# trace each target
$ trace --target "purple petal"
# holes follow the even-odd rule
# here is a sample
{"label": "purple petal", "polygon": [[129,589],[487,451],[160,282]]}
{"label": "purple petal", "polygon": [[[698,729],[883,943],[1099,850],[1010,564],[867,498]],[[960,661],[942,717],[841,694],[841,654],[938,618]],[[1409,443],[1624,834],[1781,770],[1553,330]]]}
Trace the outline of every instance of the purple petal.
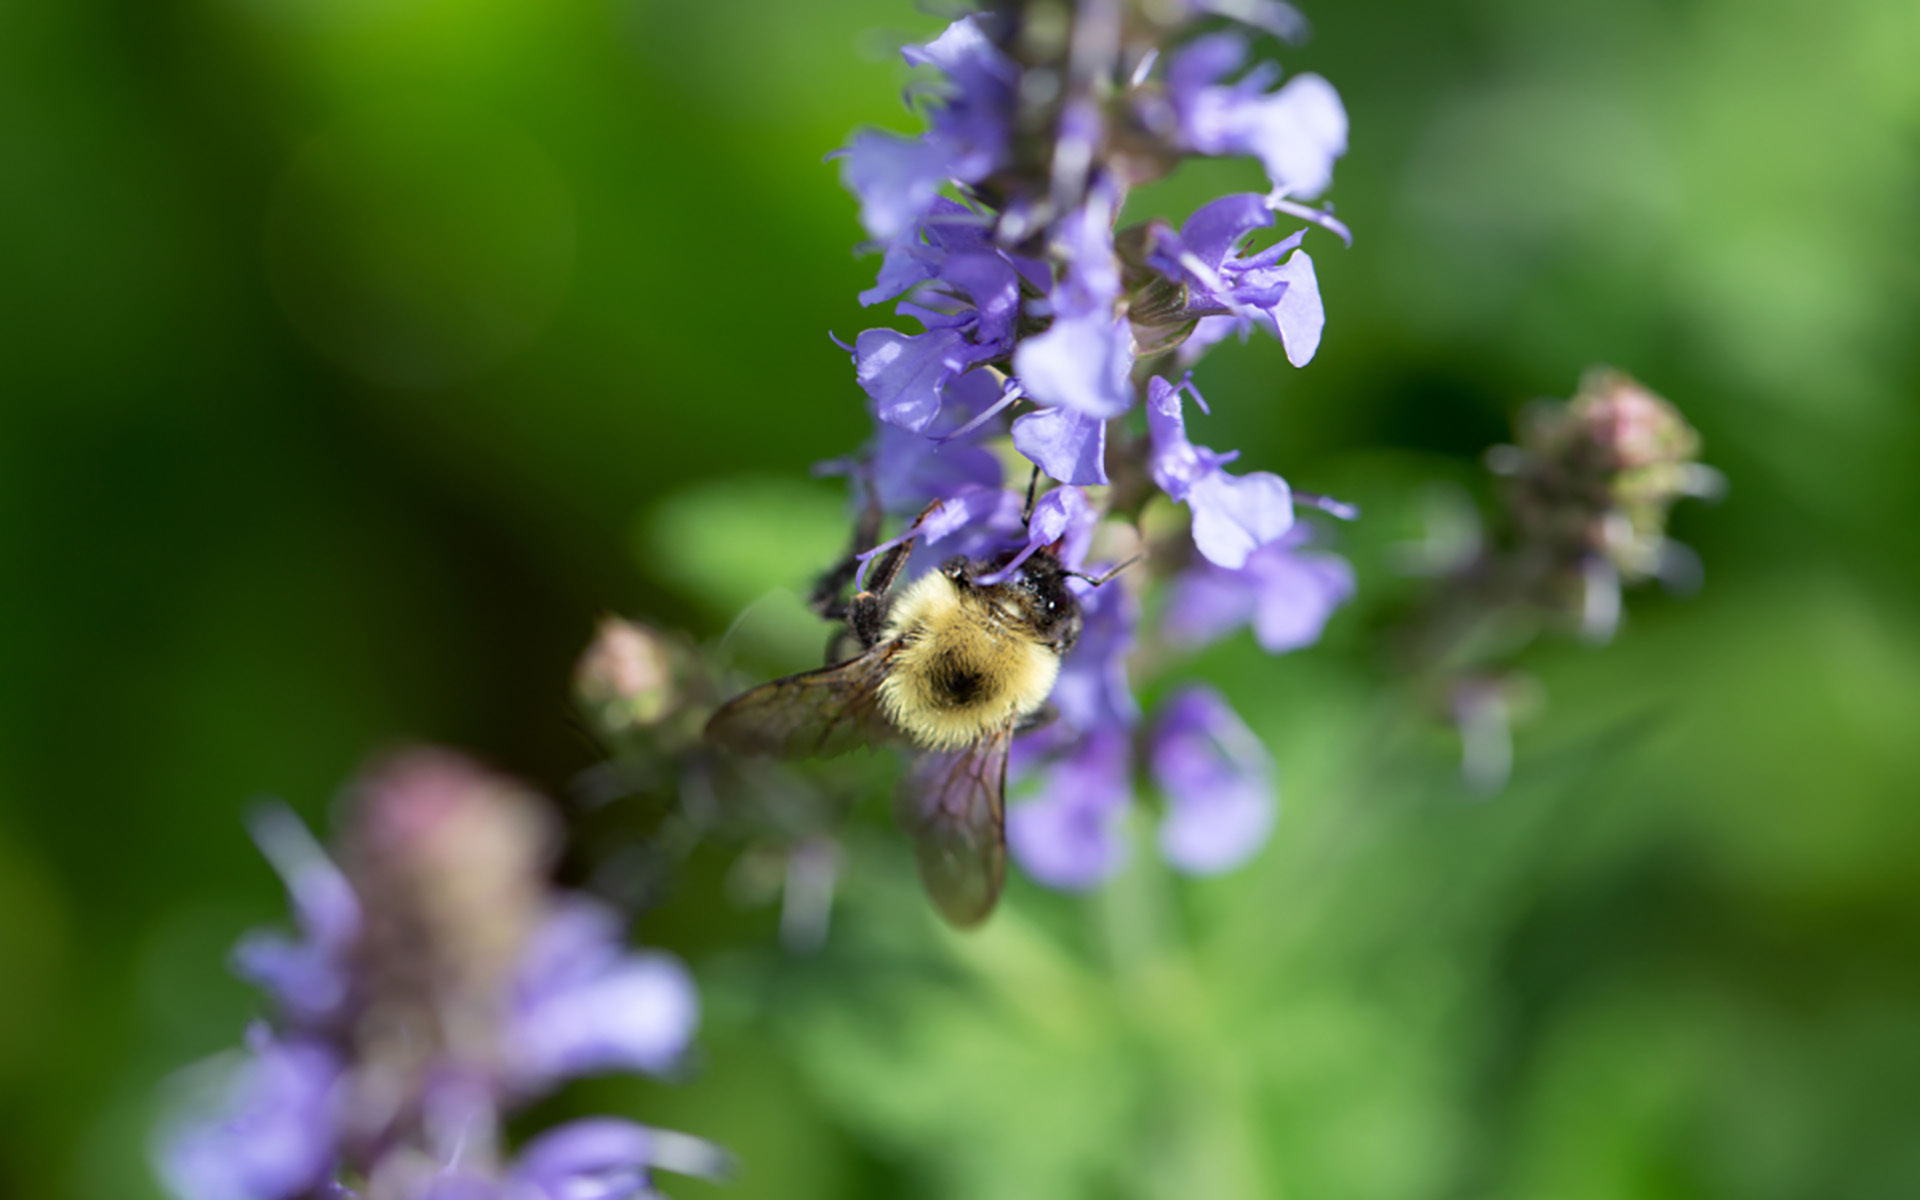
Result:
{"label": "purple petal", "polygon": [[1180,228],[1179,240],[1186,250],[1211,269],[1218,270],[1241,240],[1254,229],[1271,226],[1275,218],[1263,195],[1254,192],[1224,196],[1197,209]]}
{"label": "purple petal", "polygon": [[1218,315],[1201,318],[1178,352],[1177,361],[1182,368],[1189,368],[1215,344],[1238,332],[1244,341],[1251,325],[1245,318],[1229,315]]}
{"label": "purple petal", "polygon": [[1305,366],[1313,357],[1319,345],[1325,322],[1325,314],[1312,262],[1304,250],[1294,252],[1275,273],[1287,283],[1285,292],[1269,312],[1276,333],[1282,342],[1291,364],[1297,367]]}
{"label": "purple petal", "polygon": [[[1204,126],[1204,114],[1199,112],[1217,80],[1241,66],[1247,55],[1247,42],[1236,33],[1216,33],[1195,38],[1173,56],[1168,69],[1167,86],[1182,119],[1183,132],[1197,148],[1204,150],[1205,146],[1196,143],[1195,126]],[[1198,141],[1210,142],[1216,139],[1209,130],[1198,134]]]}
{"label": "purple petal", "polygon": [[1351,596],[1354,587],[1351,566],[1337,555],[1304,549],[1307,527],[1297,526],[1285,536],[1255,551],[1241,570],[1229,570],[1202,562],[1176,579],[1164,626],[1170,639],[1178,644],[1197,645],[1214,641],[1251,621],[1259,644],[1270,653],[1283,653],[1314,643],[1332,613]]}
{"label": "purple petal", "polygon": [[1255,612],[1257,591],[1252,579],[1243,571],[1227,571],[1207,563],[1200,563],[1176,576],[1162,627],[1170,641],[1181,646],[1201,646],[1220,639],[1251,620]]}
{"label": "purple petal", "polygon": [[991,252],[986,222],[979,214],[945,197],[936,197],[920,222],[886,242],[883,261],[874,286],[858,295],[863,307],[901,295],[913,287],[935,277],[941,265],[951,256]]}
{"label": "purple petal", "polygon": [[508,1048],[518,1082],[532,1091],[555,1080],[596,1071],[623,1069],[660,1073],[671,1067],[683,1053],[698,1021],[698,999],[691,977],[679,962],[663,955],[627,953],[619,939],[619,920],[608,910],[591,902],[573,901],[556,912],[537,933],[519,969]]}
{"label": "purple petal", "polygon": [[861,224],[876,238],[892,239],[913,228],[931,206],[950,172],[949,150],[925,138],[908,138],[880,131],[864,131],[856,135],[841,156],[841,182],[859,198]]}
{"label": "purple petal", "polygon": [[1016,449],[1051,477],[1064,483],[1080,485],[1104,485],[1109,481],[1104,467],[1106,420],[1064,408],[1044,408],[1017,418],[1012,425],[1012,439]]}
{"label": "purple petal", "polygon": [[620,1200],[625,1197],[650,1195],[647,1170],[655,1166],[681,1173],[719,1180],[731,1172],[731,1161],[724,1151],[700,1139],[615,1118],[600,1117],[578,1120],[556,1127],[528,1141],[511,1171],[513,1180],[536,1187],[553,1200]]}
{"label": "purple petal", "polygon": [[1127,676],[1127,661],[1133,647],[1139,615],[1139,601],[1128,588],[1115,581],[1097,588],[1075,588],[1081,607],[1083,624],[1080,638],[1064,659],[1052,696],[1062,724],[1073,730],[1088,731],[1104,728],[1129,728],[1138,720],[1139,710]]}
{"label": "purple petal", "polygon": [[1096,885],[1112,875],[1125,859],[1120,825],[1132,800],[1130,740],[1123,731],[1109,729],[1086,736],[1069,755],[1054,762],[1042,774],[1036,798],[1013,808],[1007,815],[1007,844],[1019,863],[1036,881],[1062,890],[1082,890]]}
{"label": "purple petal", "polygon": [[1070,408],[1091,417],[1106,418],[1124,414],[1133,404],[1133,390],[1128,378],[1134,356],[1130,323],[1124,318],[1114,318],[1109,311],[1061,314],[1043,334],[1023,340],[1014,352],[1013,369],[1027,393],[1044,405]]}
{"label": "purple petal", "polygon": [[942,413],[953,428],[941,436],[911,432],[885,422],[878,422],[873,442],[866,458],[868,479],[884,510],[893,513],[915,513],[931,499],[943,499],[977,488],[998,489],[1003,479],[999,458],[980,444],[1003,430],[1002,423],[989,417],[964,434],[958,432],[999,405],[1003,398],[1000,382],[990,371],[974,369],[949,382],[942,395]]}
{"label": "purple petal", "polygon": [[971,488],[998,488],[1002,480],[1002,467],[995,454],[977,445],[959,441],[946,443],[883,423],[878,430],[873,454],[871,480],[880,503],[887,512],[915,512],[931,499],[945,498]]}
{"label": "purple petal", "polygon": [[1174,500],[1184,502],[1194,482],[1218,468],[1218,457],[1193,446],[1185,434],[1183,407],[1179,393],[1191,389],[1190,380],[1177,386],[1156,375],[1148,381],[1147,420],[1153,451],[1151,468],[1156,484]]}
{"label": "purple petal", "polygon": [[542,995],[517,1013],[511,1033],[518,1076],[537,1087],[539,1082],[610,1070],[634,1070],[660,1074],[674,1066],[687,1047],[698,1018],[698,997],[689,973],[677,961],[659,954],[627,955],[622,962],[592,980]]}
{"label": "purple petal", "polygon": [[1196,39],[1176,57],[1169,70],[1169,94],[1176,113],[1180,135],[1192,149],[1208,155],[1251,155],[1262,161],[1277,194],[1299,198],[1317,195],[1330,184],[1334,160],[1346,152],[1347,116],[1335,90],[1319,75],[1299,75],[1275,92],[1265,91],[1273,76],[1263,63],[1234,84],[1221,86],[1217,81],[1238,67],[1245,57],[1246,43],[1239,34],[1222,33]]}
{"label": "purple petal", "polygon": [[1334,160],[1346,152],[1349,121],[1336,91],[1324,78],[1310,73],[1295,77],[1260,105],[1244,135],[1244,146],[1261,161],[1277,191],[1294,198],[1312,198],[1331,185]]}
{"label": "purple petal", "polygon": [[300,936],[294,939],[272,931],[254,931],[243,937],[230,957],[236,975],[268,992],[294,1022],[305,1025],[321,1024],[331,1018],[346,999],[348,984],[347,958],[357,940],[363,913],[349,883],[293,812],[275,804],[250,814],[249,823],[254,839],[282,879],[288,891]]}
{"label": "purple petal", "polygon": [[1259,579],[1258,606],[1253,618],[1255,637],[1265,651],[1278,654],[1308,646],[1318,641],[1331,614],[1351,597],[1355,586],[1351,565],[1339,556],[1325,553],[1295,551],[1283,545],[1267,548],[1257,553]]}
{"label": "purple petal", "polygon": [[1122,288],[1115,252],[1113,225],[1120,200],[1116,188],[1103,177],[1088,194],[1083,203],[1061,220],[1057,233],[1059,252],[1069,266],[1062,288],[1055,289],[1052,298],[1057,311],[1076,312],[1097,311],[1109,314]]}
{"label": "purple petal", "polygon": [[952,177],[969,182],[982,178],[1004,159],[1011,132],[1012,104],[1020,68],[987,38],[970,15],[955,21],[934,41],[924,45],[903,47],[902,54],[910,64],[937,66],[947,77],[949,85],[940,92],[944,100],[930,112],[934,140],[943,146],[947,155],[947,170]]}
{"label": "purple petal", "polygon": [[938,330],[911,336],[888,329],[873,329],[862,332],[855,342],[858,381],[874,401],[879,419],[916,433],[925,429],[940,412],[942,387],[967,365],[964,336],[956,330]]}
{"label": "purple petal", "polygon": [[361,920],[360,906],[347,880],[296,815],[282,805],[263,806],[249,817],[250,832],[285,884],[300,927],[314,942],[344,948],[357,938]]}
{"label": "purple petal", "polygon": [[1058,559],[1069,568],[1077,569],[1090,543],[1096,516],[1084,495],[1076,486],[1062,486],[1047,492],[1035,505],[1025,529],[1025,543],[1005,565],[979,580],[983,584],[996,583],[1010,577],[1020,565],[1043,547],[1058,545]]}
{"label": "purple petal", "polygon": [[1283,479],[1265,471],[1237,477],[1217,469],[1194,482],[1186,498],[1193,512],[1192,534],[1196,548],[1210,561],[1226,568],[1240,568],[1257,548],[1280,537],[1291,528],[1294,520],[1290,489]]}
{"label": "purple petal", "polygon": [[940,277],[971,299],[977,312],[977,324],[972,340],[982,347],[993,347],[996,353],[1003,353],[1012,346],[1015,322],[1018,316],[1019,278],[1012,264],[1000,254],[970,254],[952,257],[941,269]]}
{"label": "purple petal", "polygon": [[1174,868],[1196,874],[1216,873],[1240,865],[1266,842],[1274,817],[1271,757],[1218,694],[1200,686],[1183,691],[1169,701],[1151,736],[1150,765],[1155,781],[1169,802],[1159,837],[1162,854]]}
{"label": "purple petal", "polygon": [[230,954],[230,967],[236,976],[269,994],[282,1012],[297,1026],[312,1027],[325,1024],[338,1012],[349,994],[348,968],[339,954],[329,948],[291,939],[270,931],[252,931],[243,936]]}
{"label": "purple petal", "polygon": [[157,1167],[168,1188],[184,1200],[285,1200],[318,1189],[334,1162],[336,1132],[335,1093],[342,1069],[334,1054],[316,1042],[293,1040],[261,1044],[250,1058],[229,1073],[201,1111],[188,1113],[161,1135]]}
{"label": "purple petal", "polygon": [[969,15],[956,20],[934,40],[928,43],[903,46],[902,55],[911,65],[934,65],[964,89],[978,91],[997,87],[1012,88],[1018,80],[1019,69],[984,33],[973,16]]}
{"label": "purple petal", "polygon": [[525,951],[518,967],[519,987],[529,992],[543,992],[561,989],[598,976],[619,960],[624,950],[621,920],[613,910],[603,904],[574,898],[558,906],[539,927]]}
{"label": "purple petal", "polygon": [[1190,380],[1177,386],[1155,376],[1148,385],[1148,427],[1153,446],[1152,471],[1156,484],[1174,500],[1188,503],[1193,515],[1193,538],[1202,555],[1217,565],[1238,570],[1256,548],[1285,534],[1293,523],[1291,492],[1284,480],[1265,471],[1237,478],[1221,469],[1228,458],[1194,445],[1186,437],[1180,391],[1191,391]]}

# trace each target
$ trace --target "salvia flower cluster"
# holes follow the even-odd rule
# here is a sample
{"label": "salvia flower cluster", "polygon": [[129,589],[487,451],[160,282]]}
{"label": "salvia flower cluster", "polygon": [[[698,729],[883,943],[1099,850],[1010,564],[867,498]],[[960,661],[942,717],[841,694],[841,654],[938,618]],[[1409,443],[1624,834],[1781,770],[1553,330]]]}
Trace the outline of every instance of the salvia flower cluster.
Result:
{"label": "salvia flower cluster", "polygon": [[1488,529],[1472,513],[1449,522],[1457,531],[1414,553],[1416,567],[1437,577],[1425,607],[1404,631],[1406,665],[1438,686],[1440,704],[1462,734],[1466,778],[1484,791],[1503,786],[1511,765],[1510,726],[1537,704],[1539,688],[1508,661],[1540,630],[1563,627],[1596,644],[1611,639],[1623,615],[1622,588],[1656,578],[1679,590],[1696,585],[1701,568],[1693,552],[1666,535],[1672,505],[1686,497],[1716,498],[1725,486],[1720,473],[1698,461],[1702,439],[1673,405],[1621,371],[1599,366],[1587,372],[1571,400],[1536,399],[1519,415],[1516,442],[1489,450],[1487,464],[1501,482],[1500,513]]}
{"label": "salvia flower cluster", "polygon": [[[1054,544],[1068,568],[1081,569],[1094,547],[1111,561],[1127,551],[1155,494],[1188,510],[1188,535],[1149,548],[1148,566],[1109,586],[1081,590],[1086,628],[1053,694],[1059,719],[1016,745],[1015,791],[1032,797],[1009,813],[1009,844],[1032,876],[1061,887],[1092,886],[1116,868],[1140,765],[1167,802],[1160,849],[1174,866],[1199,873],[1233,867],[1260,846],[1273,819],[1273,764],[1223,698],[1198,686],[1178,693],[1147,717],[1129,688],[1129,658],[1144,639],[1195,648],[1247,625],[1270,653],[1308,645],[1353,586],[1346,562],[1312,546],[1288,482],[1271,472],[1230,470],[1237,454],[1196,443],[1189,425],[1207,406],[1185,370],[1214,342],[1259,330],[1278,339],[1296,367],[1314,357],[1325,320],[1312,260],[1302,243],[1312,226],[1348,236],[1328,211],[1314,207],[1346,145],[1346,113],[1327,81],[1251,60],[1256,37],[1297,38],[1305,25],[1291,8],[1271,0],[1030,0],[966,15],[904,57],[930,73],[909,94],[923,101],[929,128],[918,137],[862,131],[839,155],[881,267],[862,304],[890,303],[901,323],[861,331],[849,347],[876,426],[870,445],[847,464],[860,499],[904,520],[939,504],[913,527],[928,557],[1023,554]],[[1266,170],[1269,191],[1218,197],[1181,220],[1120,224],[1128,192],[1196,156],[1252,157]],[[1171,579],[1157,628],[1141,628],[1142,588],[1148,579]],[[1025,464],[1053,482],[1022,527],[1026,475]]]}
{"label": "salvia flower cluster", "polygon": [[243,1054],[199,1068],[197,1092],[162,1133],[157,1155],[164,1180],[184,1200],[627,1200],[653,1196],[652,1167],[707,1174],[724,1168],[722,1153],[698,1139],[610,1117],[577,1120],[534,1136],[509,1157],[501,1129],[508,1113],[578,1075],[611,1071],[664,1073],[681,1059],[697,1022],[698,998],[687,970],[668,956],[625,949],[623,921],[593,901],[551,889],[545,879],[558,834],[544,806],[516,786],[449,752],[416,749],[377,763],[349,792],[344,836],[330,857],[290,812],[268,809],[254,822],[257,840],[287,884],[297,933],[252,933],[235,948],[234,967],[272,999],[274,1019],[251,1028]]}

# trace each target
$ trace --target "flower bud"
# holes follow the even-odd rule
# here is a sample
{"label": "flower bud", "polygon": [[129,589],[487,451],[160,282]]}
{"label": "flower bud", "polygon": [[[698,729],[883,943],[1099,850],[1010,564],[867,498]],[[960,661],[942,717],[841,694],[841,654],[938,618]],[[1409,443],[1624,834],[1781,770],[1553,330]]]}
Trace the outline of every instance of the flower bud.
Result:
{"label": "flower bud", "polygon": [[669,715],[682,700],[681,689],[676,679],[674,650],[660,633],[648,627],[613,616],[602,617],[594,638],[575,665],[574,696],[595,728],[610,737],[655,725]]}
{"label": "flower bud", "polygon": [[1672,504],[1683,496],[1700,493],[1712,473],[1695,462],[1701,440],[1675,407],[1623,373],[1602,367],[1589,371],[1571,402],[1538,402],[1522,418],[1518,447],[1502,447],[1488,459],[1495,471],[1511,479],[1509,499],[1525,550],[1564,565],[1568,579],[1596,560],[1609,564],[1626,584],[1657,574],[1664,553],[1666,519]]}

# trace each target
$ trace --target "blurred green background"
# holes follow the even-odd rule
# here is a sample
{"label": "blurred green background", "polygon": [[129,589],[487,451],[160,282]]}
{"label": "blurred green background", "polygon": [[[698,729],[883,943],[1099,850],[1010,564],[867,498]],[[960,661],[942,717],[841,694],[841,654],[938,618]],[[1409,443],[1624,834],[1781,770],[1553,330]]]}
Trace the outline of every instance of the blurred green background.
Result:
{"label": "blurred green background", "polygon": [[[1920,77],[1920,12],[1910,0],[1355,1],[1312,5],[1315,39],[1285,61],[1333,79],[1354,123],[1333,196],[1356,244],[1312,243],[1331,321],[1318,359],[1296,373],[1272,344],[1222,347],[1201,375],[1215,414],[1195,438],[1371,508],[1350,534],[1364,598],[1314,651],[1270,661],[1239,640],[1200,663],[1268,739],[1282,770],[1283,816],[1268,852],[1234,877],[1177,887],[1143,864],[1097,899],[1051,898],[1020,882],[987,934],[954,939],[911,904],[895,838],[859,832],[834,944],[806,961],[773,951],[774,912],[730,900],[727,854],[703,854],[644,935],[693,959],[708,997],[702,1060],[684,1084],[594,1085],[581,1096],[729,1143],[747,1162],[734,1197],[1892,1197],[1920,1195]],[[715,479],[770,478],[834,511],[804,471],[865,434],[849,363],[826,339],[862,329],[854,206],[820,157],[862,122],[906,128],[892,46],[938,27],[900,0],[6,0],[0,3],[0,1062],[0,1195],[125,1200],[154,1194],[144,1156],[157,1079],[235,1040],[255,1000],[220,971],[226,945],[284,905],[236,818],[250,798],[276,793],[313,819],[366,753],[404,739],[445,740],[558,791],[592,756],[565,716],[566,675],[598,612],[619,609],[717,637],[740,605],[687,543]],[[1545,645],[1528,660],[1551,699],[1521,737],[1514,787],[1477,802],[1454,781],[1451,745],[1381,681],[1368,599],[1397,588],[1378,563],[1427,476],[1465,477],[1525,398],[1565,393],[1597,361],[1622,365],[1683,407],[1733,488],[1722,506],[1682,506],[1675,530],[1707,563],[1699,596],[1636,595],[1614,646]],[[748,551],[772,526],[715,550],[792,587],[805,564]],[[1169,184],[1170,204],[1242,176],[1228,168]]]}

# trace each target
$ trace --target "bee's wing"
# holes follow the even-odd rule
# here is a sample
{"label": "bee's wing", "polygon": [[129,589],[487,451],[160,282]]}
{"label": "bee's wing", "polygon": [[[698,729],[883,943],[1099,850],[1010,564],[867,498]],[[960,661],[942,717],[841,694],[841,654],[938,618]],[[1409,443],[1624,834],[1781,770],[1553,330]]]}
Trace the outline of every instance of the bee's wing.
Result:
{"label": "bee's wing", "polygon": [[879,688],[901,643],[893,641],[880,644],[853,660],[772,681],[734,698],[714,713],[705,727],[706,739],[740,752],[794,758],[835,756],[856,747],[898,740],[900,735],[882,713],[878,704]]}
{"label": "bee's wing", "polygon": [[977,924],[990,913],[1000,894],[1005,874],[1004,793],[1008,754],[1014,732],[1006,727],[960,751],[924,754],[916,759],[901,784],[897,802],[898,819],[915,840],[920,873],[929,894],[946,920],[961,928]]}

